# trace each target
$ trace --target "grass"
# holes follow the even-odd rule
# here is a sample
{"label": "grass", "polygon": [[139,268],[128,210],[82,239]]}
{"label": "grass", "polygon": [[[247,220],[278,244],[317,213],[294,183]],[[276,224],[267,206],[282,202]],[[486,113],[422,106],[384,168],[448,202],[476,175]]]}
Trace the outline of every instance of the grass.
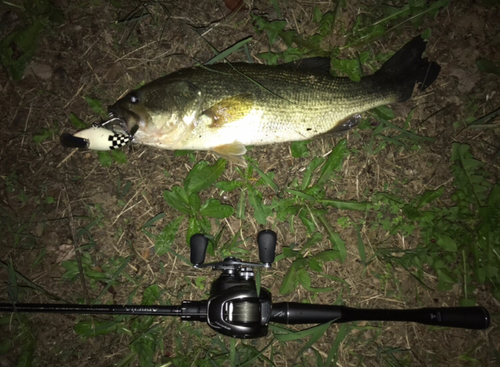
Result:
{"label": "grass", "polygon": [[[470,145],[456,143],[447,147],[450,182],[409,196],[405,182],[388,181],[383,190],[362,188],[358,195],[346,195],[345,165],[362,157],[371,163],[393,152],[404,154],[421,153],[434,139],[423,135],[413,124],[414,111],[409,112],[404,120],[388,106],[372,110],[350,139],[339,139],[334,148],[323,151],[311,142],[292,143],[289,148],[296,164],[305,166],[285,181],[280,173],[260,167],[258,161],[248,158],[248,169],[230,168],[223,159],[213,162],[199,160],[169,188],[162,188],[162,213],[149,213],[136,224],[138,236],[150,245],[147,252],[136,247],[138,240],[130,236],[128,255],[106,256],[96,250],[96,234],[112,223],[100,205],[85,207],[87,215],[77,217],[76,239],[82,252],[82,258],[61,262],[63,284],[79,282],[82,275],[90,289],[92,303],[179,304],[181,300],[206,298],[215,274],[191,273],[184,245],[195,232],[211,235],[209,255],[218,258],[234,255],[251,260],[256,250],[247,247],[244,233],[256,232],[258,228],[286,229],[298,241],[280,244],[274,272],[260,274],[271,279],[276,298],[291,299],[298,296],[304,302],[321,302],[323,294],[338,291],[333,303],[346,304],[355,285],[335,273],[335,269],[351,266],[353,257],[360,265],[362,276],[376,279],[380,291],[386,298],[404,304],[409,295],[402,290],[401,271],[418,281],[422,289],[444,292],[454,289],[462,306],[478,304],[478,290],[487,290],[500,302],[500,232],[500,187],[488,173],[486,164],[473,154]],[[367,358],[357,346],[375,346],[378,360],[389,366],[412,365],[415,361],[407,349],[385,344],[383,325],[343,324],[333,334],[330,323],[305,329],[272,325],[272,335],[260,341],[240,341],[209,333],[207,325],[182,323],[176,319],[122,316],[106,318],[81,316],[77,320],[73,331],[84,340],[104,341],[125,346],[116,365],[163,366],[177,365],[220,366],[276,365],[286,361],[301,365],[335,366],[344,352],[362,364]],[[314,8],[309,16],[315,32],[301,33],[282,19],[271,21],[253,14],[256,33],[265,34],[271,50],[259,55],[270,64],[312,56],[331,56],[334,73],[359,80],[366,70],[373,70],[390,55],[371,49],[373,42],[401,27],[421,25],[449,3],[445,1],[432,2],[410,1],[399,7],[379,6],[367,8],[348,24],[341,21],[348,4],[339,1],[335,9]],[[35,359],[36,338],[32,319],[19,315],[3,315],[0,325],[10,332],[0,346],[0,354],[17,353],[19,366],[29,366]],[[15,260],[2,267],[8,276],[8,297],[12,300],[22,300],[36,293],[51,298],[43,289],[16,271]],[[32,245],[31,223],[16,223],[7,211],[2,214],[1,229],[12,235],[14,247]],[[11,199],[23,202],[35,199],[27,194],[13,172],[1,178]],[[116,183],[119,210],[124,210],[137,181],[127,178]],[[113,162],[128,163],[123,152],[99,153],[100,165],[114,169]],[[212,61],[219,61],[251,43],[253,39],[247,38],[218,54]],[[346,36],[346,45],[330,48],[323,46],[332,34]],[[103,110],[100,101],[86,97],[86,102],[95,113],[101,115]],[[85,295],[74,290],[66,299],[84,303]],[[36,138],[41,142],[49,140],[56,130],[46,129]],[[464,351],[458,358],[474,363],[474,351]],[[233,233],[229,222],[238,219],[243,227]],[[69,117],[76,128],[86,126],[74,114]],[[406,239],[410,244],[406,247],[384,239]],[[284,13],[278,1],[270,3],[278,15]],[[355,139],[366,141],[362,148],[356,150]],[[126,229],[120,227],[111,237],[120,237]],[[179,272],[172,276],[169,268],[179,264]],[[354,50],[347,60],[344,56],[347,50]],[[150,276],[152,265],[160,271]],[[134,19],[134,28],[143,19]],[[489,63],[481,66],[493,70]]]}

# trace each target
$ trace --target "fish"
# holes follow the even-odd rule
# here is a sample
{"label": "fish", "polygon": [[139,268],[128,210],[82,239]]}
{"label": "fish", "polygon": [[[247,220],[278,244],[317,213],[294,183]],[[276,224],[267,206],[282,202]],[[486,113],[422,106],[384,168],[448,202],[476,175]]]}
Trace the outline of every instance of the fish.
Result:
{"label": "fish", "polygon": [[420,90],[425,90],[437,79],[441,68],[436,62],[432,62],[422,56],[426,48],[426,43],[420,35],[407,43],[388,60],[374,74],[363,77],[358,83],[345,77],[333,77],[330,73],[330,60],[326,58],[311,58],[277,66],[243,63],[222,63],[182,69],[162,77],[128,93],[108,108],[110,119],[119,121],[120,129],[113,134],[128,134],[131,142],[169,150],[203,150],[210,151],[241,166],[246,166],[245,158],[246,147],[287,142],[308,140],[328,132],[336,133],[346,131],[358,125],[362,119],[361,113],[382,105],[404,102],[411,98],[416,85],[420,85]]}

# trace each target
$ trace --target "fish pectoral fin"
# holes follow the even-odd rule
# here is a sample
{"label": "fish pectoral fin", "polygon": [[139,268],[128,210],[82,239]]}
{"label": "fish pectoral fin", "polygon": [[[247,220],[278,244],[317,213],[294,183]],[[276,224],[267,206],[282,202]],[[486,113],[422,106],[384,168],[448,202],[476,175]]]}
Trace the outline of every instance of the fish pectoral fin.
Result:
{"label": "fish pectoral fin", "polygon": [[342,120],[341,120],[330,130],[326,133],[341,133],[349,130],[357,126],[361,123],[362,118],[360,114],[356,114],[348,117]]}
{"label": "fish pectoral fin", "polygon": [[247,167],[247,164],[244,158],[244,154],[246,153],[246,147],[242,143],[235,141],[235,142],[228,144],[218,146],[211,149],[214,153],[221,157],[242,167]]}
{"label": "fish pectoral fin", "polygon": [[241,94],[229,98],[223,99],[204,111],[203,114],[211,119],[210,128],[218,128],[229,122],[240,120],[249,114],[253,108],[255,102],[252,94]]}

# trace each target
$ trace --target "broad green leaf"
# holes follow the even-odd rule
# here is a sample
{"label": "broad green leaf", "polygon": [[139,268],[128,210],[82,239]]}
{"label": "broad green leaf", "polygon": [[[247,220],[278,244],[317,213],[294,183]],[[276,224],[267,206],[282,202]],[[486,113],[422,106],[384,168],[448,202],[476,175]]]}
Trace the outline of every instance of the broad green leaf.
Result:
{"label": "broad green leaf", "polygon": [[337,144],[330,154],[326,162],[323,164],[317,184],[317,185],[322,186],[331,178],[335,171],[341,168],[346,150],[346,139],[343,139]]}
{"label": "broad green leaf", "polygon": [[307,264],[307,260],[302,258],[303,259],[298,259],[293,262],[286,273],[279,291],[280,294],[283,295],[293,292],[297,288],[298,276],[298,270],[304,268]]}
{"label": "broad green leaf", "polygon": [[202,206],[200,210],[201,215],[214,218],[218,218],[220,219],[229,217],[234,214],[234,209],[230,206],[221,204],[219,200],[215,199],[208,199]]}
{"label": "broad green leaf", "polygon": [[100,115],[101,117],[106,118],[108,117],[107,109],[103,107],[101,102],[97,99],[93,99],[87,96],[84,96],[85,100],[93,112],[94,112]]}
{"label": "broad green leaf", "polygon": [[144,291],[142,300],[141,305],[152,305],[156,303],[159,300],[160,292],[158,285],[154,284],[145,289]]}
{"label": "broad green leaf", "polygon": [[437,244],[445,250],[448,251],[452,252],[456,252],[457,250],[457,245],[454,239],[445,234],[440,234],[437,238],[436,240]]}
{"label": "broad green leaf", "polygon": [[310,276],[308,272],[305,268],[300,268],[302,269],[298,269],[297,275],[298,281],[301,282],[299,283],[305,287],[303,288],[310,289],[311,287],[311,280]]}
{"label": "broad green leaf", "polygon": [[167,253],[174,241],[176,237],[178,230],[180,224],[184,218],[184,216],[180,216],[168,224],[156,238],[155,243],[155,252],[158,256],[162,256],[163,254]]}
{"label": "broad green leaf", "polygon": [[233,191],[238,188],[240,188],[243,184],[243,182],[234,180],[235,181],[220,181],[215,184],[216,187],[221,190],[229,192]]}
{"label": "broad green leaf", "polygon": [[318,23],[320,22],[323,16],[323,14],[320,8],[321,7],[315,6],[313,9],[313,22]]}
{"label": "broad green leaf", "polygon": [[323,37],[325,37],[329,35],[332,31],[334,26],[335,18],[335,14],[331,12],[326,12],[322,17],[319,28],[319,34]]}
{"label": "broad green leaf", "polygon": [[340,256],[338,251],[334,250],[325,250],[327,251],[323,251],[313,256],[312,258],[322,262],[333,261],[339,259]]}
{"label": "broad green leaf", "polygon": [[394,111],[390,108],[386,106],[380,106],[373,109],[373,110],[377,116],[378,116],[384,120],[387,121],[389,121],[395,118],[395,116]]}
{"label": "broad green leaf", "polygon": [[200,211],[201,205],[201,201],[199,196],[197,193],[193,193],[189,196],[188,201],[189,199],[189,204],[193,212],[196,213]]}
{"label": "broad green leaf", "polygon": [[476,60],[476,65],[479,71],[483,72],[484,73],[491,73],[500,76],[500,66],[489,60],[483,58],[479,58],[481,59]]}
{"label": "broad green leaf", "polygon": [[306,145],[310,143],[310,141],[295,141],[297,142],[292,142],[290,146],[293,158],[299,158],[308,157],[310,156],[309,149]]}
{"label": "broad green leaf", "polygon": [[109,167],[112,165],[113,161],[113,159],[108,151],[99,151],[97,152],[98,156],[98,159],[100,163],[103,167]]}
{"label": "broad green leaf", "polygon": [[253,207],[254,211],[254,217],[259,224],[264,225],[267,223],[267,216],[271,213],[271,209],[262,203],[262,197],[260,192],[256,191],[256,189],[252,187],[249,187],[248,191],[248,196],[249,204]]}
{"label": "broad green leaf", "polygon": [[285,258],[302,258],[302,256],[300,252],[294,250],[289,247],[283,247],[282,249],[282,253]]}
{"label": "broad green leaf", "polygon": [[187,214],[191,214],[191,208],[189,204],[189,200],[188,195],[186,191],[183,187],[178,186],[174,186],[171,191],[165,190],[163,194],[164,198],[169,205],[175,209],[183,213]]}
{"label": "broad green leaf", "polygon": [[112,150],[111,153],[112,158],[118,163],[120,164],[124,164],[127,163],[127,156],[123,151],[119,150]]}
{"label": "broad green leaf", "polygon": [[197,193],[208,188],[214,184],[224,171],[226,163],[225,159],[219,159],[214,165],[210,165],[205,161],[201,161],[196,164],[192,169],[187,176],[184,181],[184,185],[185,189],[188,194]]}
{"label": "broad green leaf", "polygon": [[78,129],[84,129],[88,127],[88,125],[73,113],[71,113],[70,116],[70,121],[73,126]]}

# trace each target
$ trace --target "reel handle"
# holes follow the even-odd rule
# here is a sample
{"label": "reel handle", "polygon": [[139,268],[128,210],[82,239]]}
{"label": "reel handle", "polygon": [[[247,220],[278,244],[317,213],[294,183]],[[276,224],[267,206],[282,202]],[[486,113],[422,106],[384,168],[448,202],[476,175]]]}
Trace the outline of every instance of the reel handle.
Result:
{"label": "reel handle", "polygon": [[274,262],[275,258],[275,252],[277,240],[277,236],[275,232],[271,230],[264,230],[259,232],[257,237],[257,241],[259,249],[259,260],[263,263],[265,267],[270,267],[272,262]]}
{"label": "reel handle", "polygon": [[205,259],[206,251],[208,244],[208,239],[202,234],[194,234],[190,239],[190,245],[191,251],[190,256],[190,260],[194,267],[198,267],[200,265],[204,263]]}

